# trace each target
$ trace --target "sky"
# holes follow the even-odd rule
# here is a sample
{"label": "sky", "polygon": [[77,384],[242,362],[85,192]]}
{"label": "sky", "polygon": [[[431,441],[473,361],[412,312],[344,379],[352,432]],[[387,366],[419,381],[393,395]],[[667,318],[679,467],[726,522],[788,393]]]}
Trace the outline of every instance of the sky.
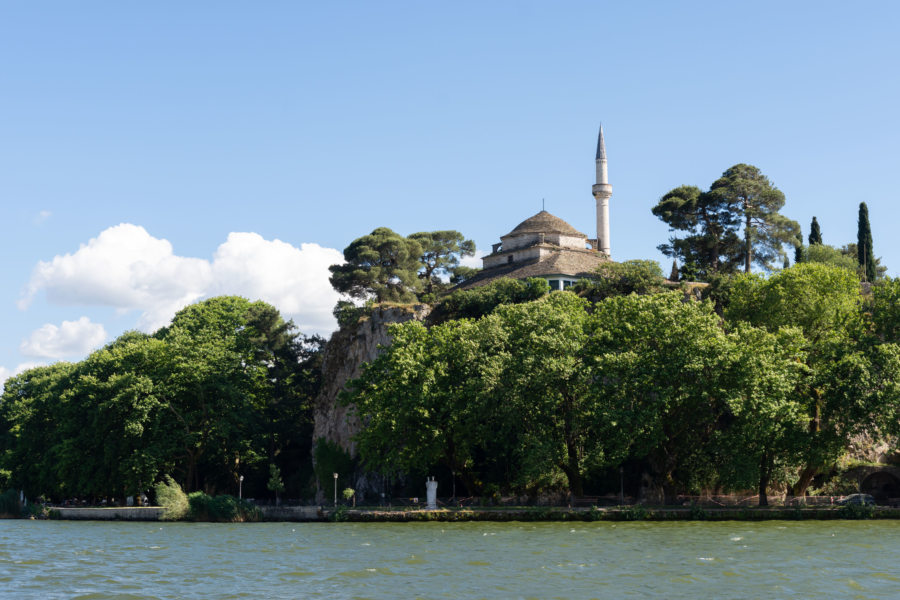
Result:
{"label": "sky", "polygon": [[858,203],[869,205],[875,251],[892,276],[900,274],[896,180],[900,167],[899,2],[537,2],[533,1],[377,2],[23,2],[0,0],[0,355],[0,380],[31,366],[81,358],[128,330],[154,331],[190,302],[223,293],[271,302],[306,333],[330,334],[335,295],[326,270],[352,240],[382,225],[401,233],[458,229],[484,251],[542,206],[594,238],[595,204],[591,192],[598,125],[603,124],[613,195],[609,203],[613,259],[654,259],[668,272],[671,263],[655,249],[670,234],[650,210],[665,192],[684,183],[706,188],[734,163],[757,165],[788,198],[783,212],[808,229],[816,215],[826,244],[855,242]]}

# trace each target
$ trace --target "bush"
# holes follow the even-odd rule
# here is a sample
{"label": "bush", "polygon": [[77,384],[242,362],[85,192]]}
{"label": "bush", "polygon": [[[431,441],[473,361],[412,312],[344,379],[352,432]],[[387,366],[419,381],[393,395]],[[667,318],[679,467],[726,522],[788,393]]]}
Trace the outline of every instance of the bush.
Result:
{"label": "bush", "polygon": [[236,522],[259,521],[261,517],[259,509],[249,502],[230,495],[211,496],[200,491],[188,494],[187,499],[190,507],[189,514],[190,519],[196,521],[219,522]]}
{"label": "bush", "polygon": [[858,504],[846,504],[838,509],[839,518],[856,520],[869,519],[874,517],[875,510],[873,506]]}
{"label": "bush", "polygon": [[172,477],[167,475],[164,481],[158,483],[154,486],[154,490],[157,504],[164,509],[161,519],[171,521],[184,519],[188,515],[189,507],[188,496],[184,493],[182,489]]}
{"label": "bush", "polygon": [[478,318],[491,312],[498,306],[504,304],[515,304],[527,302],[538,299],[549,293],[550,288],[546,280],[539,278],[529,278],[523,281],[505,278],[501,278],[486,285],[469,290],[458,290],[445,297],[435,308],[429,318],[435,323],[462,318]]}
{"label": "bush", "polygon": [[328,497],[334,485],[333,473],[338,473],[339,477],[344,478],[344,483],[354,470],[354,462],[350,455],[337,444],[324,438],[319,438],[316,443],[313,454],[314,454],[315,469],[320,488]]}
{"label": "bush", "polygon": [[0,517],[20,517],[22,514],[22,508],[19,502],[18,494],[15,489],[10,489],[0,495]]}

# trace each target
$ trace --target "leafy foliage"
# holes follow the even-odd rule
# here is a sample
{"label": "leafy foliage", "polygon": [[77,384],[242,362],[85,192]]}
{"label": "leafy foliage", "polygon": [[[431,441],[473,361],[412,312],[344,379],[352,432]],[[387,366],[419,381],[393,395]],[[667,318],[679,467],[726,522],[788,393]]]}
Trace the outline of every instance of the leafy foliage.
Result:
{"label": "leafy foliage", "polygon": [[813,216],[812,221],[810,227],[810,231],[809,235],[808,240],[810,246],[815,245],[819,245],[823,244],[820,226],[815,216]]}
{"label": "leafy foliage", "polygon": [[486,285],[468,290],[458,290],[445,297],[436,305],[431,317],[434,322],[440,322],[450,319],[477,318],[489,313],[499,306],[505,304],[515,304],[535,300],[549,293],[549,285],[545,279],[539,278],[531,278],[524,280],[519,280],[507,278],[501,278]]}
{"label": "leafy foliage", "polygon": [[[454,278],[455,272],[459,267],[461,258],[475,255],[475,245],[473,241],[465,239],[461,233],[451,230],[445,231],[421,232],[412,234],[408,238],[419,243],[422,251],[419,261],[420,265],[419,276],[423,281],[425,294],[432,296],[448,287],[443,278]],[[469,272],[464,270],[459,277],[464,277]]]}
{"label": "leafy foliage", "polygon": [[730,168],[704,192],[693,186],[681,186],[666,193],[652,210],[653,214],[668,224],[671,231],[681,233],[658,247],[662,253],[682,261],[682,278],[694,280],[707,280],[717,274],[733,273],[742,263],[746,273],[754,263],[768,271],[787,260],[784,245],[796,246],[800,229],[798,224],[778,213],[785,203],[784,195],[753,165],[739,164]]}
{"label": "leafy foliage", "polygon": [[629,260],[620,263],[614,262],[605,263],[596,269],[595,276],[578,281],[572,290],[594,301],[618,295],[659,293],[665,290],[665,280],[661,269],[657,261],[645,260]]}
{"label": "leafy foliage", "polygon": [[162,519],[174,521],[184,519],[188,514],[190,507],[187,496],[177,482],[168,475],[154,486],[154,491],[156,499],[156,503],[164,509]]}
{"label": "leafy foliage", "polygon": [[123,498],[148,489],[166,473],[172,474],[187,490],[236,489],[239,472],[247,475],[250,488],[263,489],[267,462],[294,465],[308,458],[312,423],[310,406],[319,386],[319,361],[323,340],[303,337],[268,304],[220,296],[180,310],[169,326],[150,336],[130,331],[77,364],[62,363],[28,370],[9,380],[0,401],[0,469],[9,470],[10,483],[31,497],[66,498]]}
{"label": "leafy foliage", "polygon": [[212,496],[200,491],[187,495],[190,508],[188,515],[191,520],[209,522],[237,522],[258,521],[262,518],[259,509],[249,502],[230,495],[220,495]]}
{"label": "leafy foliage", "polygon": [[873,243],[868,213],[868,209],[866,203],[862,202],[859,207],[857,245],[858,255],[858,263],[865,276],[866,281],[872,282],[876,280],[877,274],[876,265],[876,261],[873,250]]}
{"label": "leafy foliage", "polygon": [[422,254],[422,248],[419,242],[402,236],[385,227],[378,227],[368,235],[355,239],[343,252],[346,263],[329,267],[332,274],[330,281],[335,290],[361,300],[372,298],[378,301],[412,302],[416,300],[416,294],[422,290],[422,281],[418,275],[420,266],[419,259]]}

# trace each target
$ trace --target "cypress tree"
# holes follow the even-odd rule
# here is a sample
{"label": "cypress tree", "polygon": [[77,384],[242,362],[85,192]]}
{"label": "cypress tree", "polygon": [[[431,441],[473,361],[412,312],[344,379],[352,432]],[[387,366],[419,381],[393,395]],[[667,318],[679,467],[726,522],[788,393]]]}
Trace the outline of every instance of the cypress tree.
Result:
{"label": "cypress tree", "polygon": [[858,222],[858,230],[857,245],[858,261],[866,281],[873,282],[876,277],[876,263],[873,253],[873,243],[868,214],[867,206],[865,202],[861,202],[859,207]]}
{"label": "cypress tree", "polygon": [[675,282],[679,281],[679,272],[677,262],[676,260],[673,260],[672,269],[669,278],[670,281],[675,281]]}
{"label": "cypress tree", "polygon": [[800,264],[803,260],[803,238],[802,231],[798,230],[796,238],[795,249],[795,264]]}
{"label": "cypress tree", "polygon": [[820,227],[815,216],[813,216],[810,228],[810,232],[808,240],[810,245],[817,244],[823,244],[822,239]]}

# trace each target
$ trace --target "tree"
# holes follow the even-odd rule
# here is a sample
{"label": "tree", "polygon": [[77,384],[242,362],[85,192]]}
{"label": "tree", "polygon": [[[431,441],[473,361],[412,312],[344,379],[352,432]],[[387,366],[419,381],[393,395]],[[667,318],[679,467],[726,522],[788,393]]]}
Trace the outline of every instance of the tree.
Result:
{"label": "tree", "polygon": [[811,244],[804,249],[803,256],[803,262],[827,264],[846,269],[854,273],[858,272],[859,266],[855,256],[851,257],[841,250],[829,245],[820,243],[816,244]]}
{"label": "tree", "polygon": [[744,275],[734,283],[725,315],[730,323],[747,322],[775,333],[786,327],[798,327],[806,340],[803,349],[808,373],[796,393],[805,407],[808,426],[803,451],[804,466],[791,488],[794,495],[802,495],[815,475],[825,466],[830,465],[842,453],[850,438],[875,420],[881,409],[891,401],[892,378],[897,376],[892,350],[868,342],[864,332],[868,329],[860,310],[861,299],[858,277],[848,270],[824,264],[804,263],[778,273],[767,279],[754,275]]}
{"label": "tree", "polygon": [[807,439],[808,418],[806,405],[796,391],[806,373],[804,366],[803,338],[799,330],[790,328],[782,329],[775,333],[742,324],[728,334],[728,343],[722,346],[720,370],[717,374],[718,388],[726,400],[728,409],[723,420],[729,423],[720,433],[723,458],[718,467],[720,482],[739,489],[753,485],[757,488],[760,506],[768,505],[767,492],[777,470],[802,466]]}
{"label": "tree", "polygon": [[668,224],[671,232],[682,232],[681,236],[672,236],[667,244],[662,244],[657,248],[667,256],[680,260],[683,273],[689,273],[691,278],[704,280],[716,273],[733,271],[734,259],[739,250],[740,242],[736,232],[740,222],[726,201],[721,197],[705,192],[694,186],[681,186],[666,193],[652,210],[653,214]]}
{"label": "tree", "polygon": [[419,276],[423,281],[425,293],[430,295],[446,287],[442,277],[450,277],[454,275],[461,259],[468,256],[473,256],[475,252],[475,243],[471,240],[467,240],[460,232],[449,230],[444,231],[422,232],[411,234],[408,238],[415,241],[421,246],[422,253],[419,258],[420,265]]}
{"label": "tree", "polygon": [[345,264],[329,266],[331,274],[330,281],[335,290],[361,300],[373,298],[377,301],[414,302],[417,294],[422,288],[422,281],[418,273],[421,266],[419,260],[423,253],[420,243],[412,239],[404,237],[385,227],[381,227],[374,230],[368,235],[355,239],[344,251]]}
{"label": "tree", "polygon": [[[858,263],[858,244],[851,242],[841,247],[840,252],[846,257],[851,259],[862,280],[863,277],[863,266]],[[875,281],[879,281],[886,276],[887,266],[883,265],[880,257],[874,257],[875,264],[876,276]]]}
{"label": "tree", "polygon": [[601,428],[598,433],[610,461],[614,465],[627,457],[644,462],[657,500],[673,494],[677,485],[676,473],[690,471],[699,451],[709,445],[725,406],[720,376],[727,338],[710,303],[684,302],[682,294],[674,292],[643,296],[633,295],[608,298],[594,306],[591,335],[584,352],[593,380],[589,393]]}
{"label": "tree", "polygon": [[773,269],[774,261],[785,258],[784,244],[794,245],[800,225],[777,212],[783,207],[785,200],[784,194],[779,190],[754,165],[738,164],[726,170],[720,178],[711,185],[709,193],[721,203],[730,208],[743,224],[743,247],[741,251],[744,265],[744,272],[749,273],[754,263],[768,271]]}
{"label": "tree", "polygon": [[867,206],[865,202],[861,202],[859,206],[858,223],[857,248],[858,252],[858,262],[865,276],[865,281],[874,282],[877,276],[876,263],[873,250],[873,244]]}
{"label": "tree", "polygon": [[478,433],[483,430],[483,415],[476,410],[483,395],[481,371],[491,358],[482,354],[480,328],[472,321],[464,319],[449,322],[426,329],[421,322],[411,321],[391,326],[392,344],[372,362],[365,366],[361,377],[348,383],[348,393],[342,395],[342,401],[355,406],[356,413],[368,425],[357,434],[360,455],[368,468],[387,474],[416,472],[437,464],[443,464],[461,477],[471,491],[476,485],[473,470],[474,448],[478,443]]}
{"label": "tree", "polygon": [[794,263],[797,264],[803,262],[803,255],[804,251],[803,238],[802,232],[799,228],[796,235],[795,248],[795,254]]}
{"label": "tree", "polygon": [[639,294],[657,293],[665,290],[665,279],[658,263],[650,260],[628,260],[620,263],[612,262],[605,263],[596,269],[594,275],[587,279],[581,279],[571,290],[594,301],[609,297],[634,293]]}
{"label": "tree", "polygon": [[269,479],[267,483],[267,488],[275,494],[276,504],[280,504],[279,493],[283,492],[285,488],[284,483],[282,479],[280,470],[276,464],[272,463],[269,466]]}
{"label": "tree", "polygon": [[815,216],[813,216],[810,228],[810,233],[808,239],[809,245],[823,244],[820,227]]}

